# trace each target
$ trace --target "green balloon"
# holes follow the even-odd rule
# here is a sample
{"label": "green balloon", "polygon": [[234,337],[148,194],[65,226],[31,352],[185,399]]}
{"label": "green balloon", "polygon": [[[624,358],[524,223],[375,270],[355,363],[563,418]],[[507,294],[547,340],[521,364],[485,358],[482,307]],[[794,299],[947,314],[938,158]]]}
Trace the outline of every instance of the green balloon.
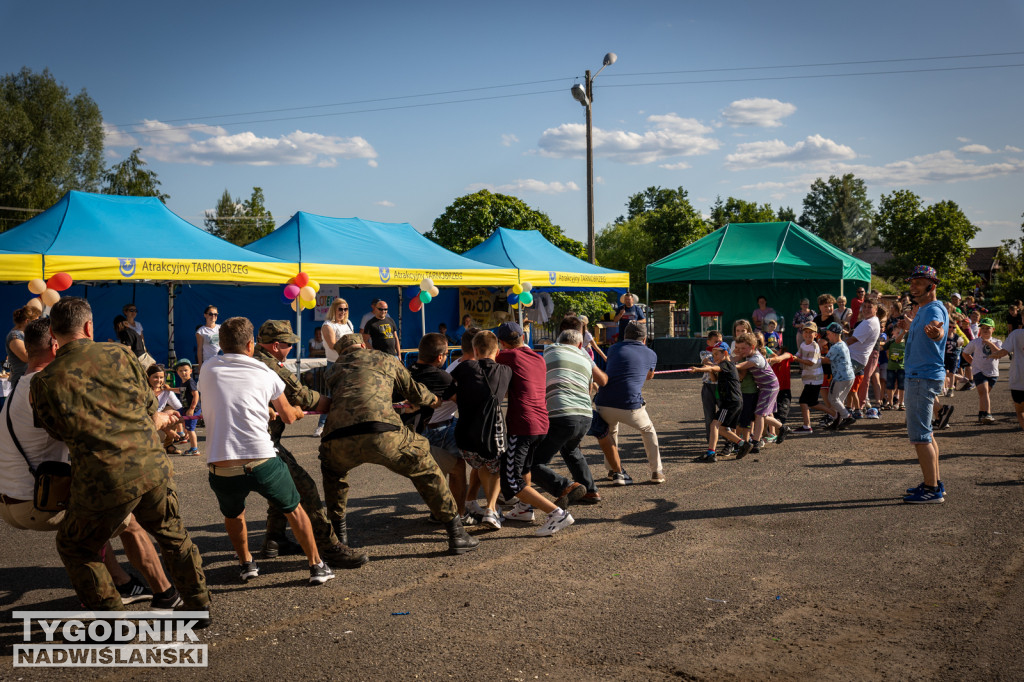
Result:
{"label": "green balloon", "polygon": [[527,306],[531,305],[533,301],[533,296],[529,291],[525,291],[519,295],[519,301],[523,304]]}
{"label": "green balloon", "polygon": [[427,291],[422,291],[419,293],[419,297],[422,303],[425,304],[429,303],[432,299],[431,294]]}

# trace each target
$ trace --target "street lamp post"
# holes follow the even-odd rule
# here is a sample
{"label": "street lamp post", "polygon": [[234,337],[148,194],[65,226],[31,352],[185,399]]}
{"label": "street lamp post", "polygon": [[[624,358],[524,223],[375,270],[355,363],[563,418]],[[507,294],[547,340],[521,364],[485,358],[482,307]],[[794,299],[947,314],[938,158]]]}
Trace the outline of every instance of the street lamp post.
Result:
{"label": "street lamp post", "polygon": [[571,94],[586,110],[587,175],[587,209],[588,231],[588,249],[589,259],[592,264],[596,262],[595,225],[594,217],[593,172],[592,104],[593,98],[592,83],[603,69],[617,61],[617,54],[608,52],[603,59],[603,66],[592,77],[590,69],[585,72],[585,86],[578,83],[572,87]]}

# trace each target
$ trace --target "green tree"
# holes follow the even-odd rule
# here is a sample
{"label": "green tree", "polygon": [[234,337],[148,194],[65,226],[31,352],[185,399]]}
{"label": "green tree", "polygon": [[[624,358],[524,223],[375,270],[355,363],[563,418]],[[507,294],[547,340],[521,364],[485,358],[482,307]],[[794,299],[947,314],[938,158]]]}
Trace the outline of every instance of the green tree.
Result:
{"label": "green tree", "polygon": [[[38,74],[25,67],[20,72],[0,77],[0,205],[22,209],[45,209],[52,205],[68,190],[97,191],[104,170],[102,115],[97,105],[84,90],[74,96],[46,70]],[[33,216],[31,212],[9,211],[0,220],[0,230],[7,229]]]}
{"label": "green tree", "polygon": [[730,196],[724,203],[719,195],[712,207],[708,221],[708,227],[712,231],[730,223],[751,223],[776,222],[776,213],[768,203],[759,205],[755,202],[750,202]]}
{"label": "green tree", "polygon": [[803,200],[803,213],[798,224],[845,251],[859,251],[872,246],[876,241],[876,233],[872,203],[867,197],[867,189],[863,180],[855,178],[852,174],[846,174],[839,178],[831,175],[827,182],[819,178],[811,185],[810,191]]}
{"label": "green tree", "polygon": [[780,207],[777,213],[776,220],[779,222],[797,222],[797,216],[792,207],[786,207]]}
{"label": "green tree", "polygon": [[1021,226],[1022,236],[1017,239],[1003,240],[998,252],[999,268],[993,290],[995,300],[1001,305],[1007,305],[1016,300],[1024,300],[1024,221]]}
{"label": "green tree", "polygon": [[225,190],[213,212],[208,211],[204,224],[210,233],[240,246],[244,246],[269,234],[274,228],[274,220],[272,214],[266,209],[263,191],[260,187],[254,187],[251,197],[243,202],[239,199],[232,200],[229,190]]}
{"label": "green tree", "polygon": [[630,290],[644,293],[646,282],[646,266],[660,258],[655,252],[653,236],[646,231],[644,218],[638,217],[622,223],[608,225],[596,235],[596,248],[597,258],[603,267],[630,273]]}
{"label": "green tree", "polygon": [[433,229],[425,235],[447,249],[456,253],[463,253],[483,242],[499,227],[520,230],[538,230],[549,241],[559,248],[578,258],[587,259],[586,247],[583,243],[565,236],[560,227],[554,225],[545,213],[533,209],[516,197],[481,190],[458,198],[433,222]]}
{"label": "green tree", "polygon": [[137,196],[141,197],[150,196],[156,197],[165,204],[169,196],[159,190],[161,183],[157,178],[157,172],[145,168],[146,164],[140,157],[141,148],[135,148],[127,158],[111,167],[105,176],[106,184],[103,190],[104,194],[124,196]]}
{"label": "green tree", "polygon": [[700,214],[692,205],[688,199],[688,193],[684,188],[668,189],[652,186],[643,191],[630,196],[627,201],[628,217],[620,217],[615,223],[620,224],[640,219],[643,229],[652,238],[654,261],[664,257],[710,232]]}
{"label": "green tree", "polygon": [[979,232],[954,202],[944,200],[923,208],[919,196],[907,190],[898,190],[889,195],[882,195],[879,202],[878,226],[881,245],[893,255],[883,270],[892,277],[907,273],[919,264],[929,264],[938,271],[943,281],[956,285],[969,274],[965,264],[972,251],[969,242]]}

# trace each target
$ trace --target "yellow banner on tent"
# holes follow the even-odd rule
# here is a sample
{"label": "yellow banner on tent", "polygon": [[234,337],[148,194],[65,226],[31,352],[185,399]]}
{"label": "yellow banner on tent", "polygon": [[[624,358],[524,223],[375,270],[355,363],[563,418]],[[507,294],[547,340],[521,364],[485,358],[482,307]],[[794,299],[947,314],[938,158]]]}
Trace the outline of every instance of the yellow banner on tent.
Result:
{"label": "yellow banner on tent", "polygon": [[228,282],[232,283],[267,284],[283,283],[296,274],[297,269],[294,264],[200,259],[91,257],[69,256],[47,256],[45,260],[45,278],[49,277],[58,272],[66,272],[76,281],[123,280]]}
{"label": "yellow banner on tent", "polygon": [[527,270],[519,269],[520,282],[529,282],[536,287],[556,287],[563,286],[567,287],[614,288],[629,288],[629,272],[593,273],[579,273],[554,271]]}
{"label": "yellow banner on tent", "polygon": [[509,286],[517,281],[517,271],[513,269],[482,269],[448,270],[415,269],[309,263],[302,263],[302,271],[318,282],[355,286],[398,286],[419,285],[424,278],[431,278],[437,287],[454,286]]}
{"label": "yellow banner on tent", "polygon": [[43,277],[43,263],[41,254],[0,253],[0,281],[25,281]]}

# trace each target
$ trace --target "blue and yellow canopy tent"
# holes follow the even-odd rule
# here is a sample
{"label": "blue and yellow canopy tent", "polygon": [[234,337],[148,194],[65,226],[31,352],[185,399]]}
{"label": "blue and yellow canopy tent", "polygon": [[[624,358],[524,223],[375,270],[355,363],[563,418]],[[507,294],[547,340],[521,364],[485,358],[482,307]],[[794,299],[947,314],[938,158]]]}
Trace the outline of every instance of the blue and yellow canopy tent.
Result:
{"label": "blue and yellow canopy tent", "polygon": [[464,253],[463,256],[495,267],[516,269],[519,282],[530,282],[536,288],[548,288],[561,291],[593,289],[628,289],[630,274],[596,266],[571,255],[549,242],[538,230],[513,230],[499,227],[484,242]]}
{"label": "blue and yellow canopy tent", "polygon": [[[390,315],[399,322],[403,348],[417,345],[419,325],[402,325],[407,298],[402,296],[402,286],[417,290],[422,279],[430,278],[443,292],[423,309],[423,328],[435,330],[439,322],[457,320],[458,293],[444,288],[467,286],[509,286],[516,282],[516,270],[478,262],[454,253],[429,240],[408,223],[383,223],[356,218],[333,218],[300,211],[266,237],[246,246],[247,250],[295,263],[299,269],[321,284],[336,284],[342,287],[398,287],[396,308],[391,306]],[[346,295],[356,325],[367,308],[355,305],[356,301],[370,300],[367,294]]]}
{"label": "blue and yellow canopy tent", "polygon": [[[22,283],[35,278],[47,279],[60,271],[70,274],[76,285],[66,293],[88,297],[95,310],[98,338],[108,338],[113,332],[103,318],[112,319],[125,303],[135,301],[150,321],[158,309],[168,319],[168,335],[147,333],[147,347],[155,357],[175,356],[174,311],[176,284],[273,284],[283,282],[295,274],[295,265],[249,251],[214,236],[177,216],[156,198],[105,195],[70,191],[46,211],[0,235],[0,282],[21,284],[4,287],[3,299],[11,310],[32,297]],[[192,332],[186,331],[178,340],[191,346]],[[123,285],[132,285],[128,292]]]}

